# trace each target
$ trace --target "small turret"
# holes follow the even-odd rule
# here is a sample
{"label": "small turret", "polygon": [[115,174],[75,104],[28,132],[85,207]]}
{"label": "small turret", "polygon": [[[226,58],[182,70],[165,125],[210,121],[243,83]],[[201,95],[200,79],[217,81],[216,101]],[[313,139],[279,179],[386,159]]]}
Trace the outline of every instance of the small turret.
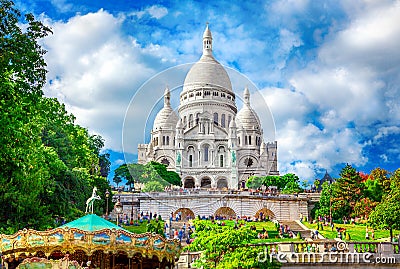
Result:
{"label": "small turret", "polygon": [[170,104],[170,97],[171,97],[169,88],[167,86],[164,93],[164,107],[168,107],[172,106]]}
{"label": "small turret", "polygon": [[212,55],[212,35],[210,29],[209,31],[209,26],[207,22],[206,28],[203,35],[203,55]]}
{"label": "small turret", "polygon": [[247,86],[246,86],[244,90],[244,94],[243,95],[244,99],[244,103],[249,106],[250,106],[250,93]]}

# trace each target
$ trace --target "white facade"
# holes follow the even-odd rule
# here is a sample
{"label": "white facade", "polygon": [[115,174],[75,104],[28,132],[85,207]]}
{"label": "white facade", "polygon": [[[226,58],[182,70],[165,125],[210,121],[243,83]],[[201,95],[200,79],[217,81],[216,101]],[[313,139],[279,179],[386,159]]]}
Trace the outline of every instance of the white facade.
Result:
{"label": "white facade", "polygon": [[203,187],[237,189],[243,187],[247,179],[252,175],[278,175],[277,164],[277,141],[265,143],[259,118],[251,107],[249,90],[245,88],[243,94],[244,104],[242,109],[237,113],[235,97],[229,77],[222,65],[212,55],[212,36],[208,26],[203,35],[203,53],[200,59],[190,70],[185,79],[182,93],[180,95],[180,103],[177,115],[170,106],[170,91],[167,87],[164,96],[164,106],[156,116],[151,134],[151,140],[149,144],[138,144],[138,163],[144,164],[152,160],[166,164],[169,170],[174,170],[181,175],[182,183],[185,188]]}

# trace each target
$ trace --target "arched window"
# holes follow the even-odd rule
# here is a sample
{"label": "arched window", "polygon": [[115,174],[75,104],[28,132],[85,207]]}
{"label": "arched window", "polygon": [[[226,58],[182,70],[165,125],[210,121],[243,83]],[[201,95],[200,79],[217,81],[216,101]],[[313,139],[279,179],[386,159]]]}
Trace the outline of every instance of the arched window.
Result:
{"label": "arched window", "polygon": [[225,114],[222,114],[221,117],[221,127],[225,128],[226,124],[225,123]]}
{"label": "arched window", "polygon": [[185,130],[187,127],[187,118],[185,115],[183,119],[183,124]]}
{"label": "arched window", "polygon": [[231,122],[232,118],[232,117],[230,114],[228,117],[228,127]]}
{"label": "arched window", "polygon": [[196,116],[196,124],[198,124],[199,118],[199,114],[201,113],[197,113]]}
{"label": "arched window", "polygon": [[189,167],[192,167],[193,165],[193,155],[189,155]]}
{"label": "arched window", "polygon": [[169,145],[169,136],[166,136],[166,145]]}
{"label": "arched window", "polygon": [[209,147],[210,146],[206,145],[204,147],[204,161],[207,162],[208,162],[209,158]]}
{"label": "arched window", "polygon": [[240,137],[238,137],[238,145],[240,145]]}
{"label": "arched window", "polygon": [[224,156],[222,155],[220,155],[220,167],[224,167]]}
{"label": "arched window", "polygon": [[191,128],[193,123],[193,114],[190,114],[189,117],[188,127]]}
{"label": "arched window", "polygon": [[217,126],[218,124],[218,113],[214,113],[214,122]]}
{"label": "arched window", "polygon": [[248,145],[248,137],[246,134],[244,138],[245,138],[245,142],[244,140],[245,143],[243,144]]}
{"label": "arched window", "polygon": [[248,140],[249,138],[249,145],[253,144],[251,142],[251,136],[249,136]]}

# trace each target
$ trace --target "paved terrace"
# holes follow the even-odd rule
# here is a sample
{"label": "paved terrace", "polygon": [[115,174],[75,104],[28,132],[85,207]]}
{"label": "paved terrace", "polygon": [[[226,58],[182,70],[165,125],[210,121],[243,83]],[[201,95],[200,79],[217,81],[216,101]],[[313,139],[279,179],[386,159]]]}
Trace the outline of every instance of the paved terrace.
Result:
{"label": "paved terrace", "polygon": [[234,217],[238,216],[257,217],[262,213],[271,219],[282,220],[297,220],[302,216],[308,216],[311,209],[319,198],[319,194],[302,193],[295,195],[290,195],[274,193],[265,193],[245,191],[223,190],[200,189],[194,190],[183,189],[178,191],[157,192],[151,193],[122,193],[114,195],[115,198],[120,197],[124,210],[124,215],[137,217],[137,213],[144,212],[150,212],[160,214],[165,219],[169,219],[170,215],[182,214],[184,220],[188,216],[192,217],[199,216],[219,216]]}

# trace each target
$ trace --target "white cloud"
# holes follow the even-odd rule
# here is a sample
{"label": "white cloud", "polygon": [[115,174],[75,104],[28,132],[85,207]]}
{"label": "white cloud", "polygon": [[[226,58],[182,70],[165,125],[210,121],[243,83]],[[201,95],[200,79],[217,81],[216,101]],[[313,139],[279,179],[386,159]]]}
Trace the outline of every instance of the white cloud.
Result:
{"label": "white cloud", "polygon": [[131,16],[135,16],[139,19],[141,19],[144,15],[149,14],[151,18],[160,19],[168,14],[168,9],[162,6],[154,5],[149,7],[148,7],[143,10],[130,13]]}
{"label": "white cloud", "polygon": [[139,86],[156,72],[156,68],[160,66],[160,54],[158,50],[167,50],[161,46],[153,47],[141,47],[134,38],[123,36],[121,28],[122,19],[100,9],[98,12],[75,16],[66,22],[62,22],[47,20],[47,24],[52,27],[54,34],[44,40],[44,45],[48,51],[45,58],[49,68],[48,78],[49,82],[45,89],[46,95],[56,97],[66,104],[67,109],[76,116],[78,124],[89,128],[92,132],[101,134],[106,142],[106,148],[117,150],[122,150],[121,142],[123,119],[130,100]]}
{"label": "white cloud", "polygon": [[[337,164],[346,162],[361,166],[367,163],[368,157],[363,156],[363,148],[377,142],[389,134],[400,134],[400,129],[396,125],[399,119],[399,105],[395,98],[400,94],[400,89],[396,85],[400,84],[400,79],[396,73],[400,66],[400,55],[397,51],[400,40],[400,4],[396,2],[386,2],[379,5],[366,4],[361,12],[353,14],[347,27],[336,33],[332,32],[318,50],[318,58],[310,62],[302,69],[293,72],[290,77],[291,90],[274,88],[264,89],[264,97],[270,106],[277,125],[277,137],[279,144],[279,163],[281,172],[294,172],[309,179],[316,171],[327,168],[328,170]],[[289,44],[296,44],[293,40],[299,40],[288,35]],[[388,156],[382,153],[381,157],[383,161],[388,161]],[[387,126],[375,128],[377,121]],[[366,137],[372,133],[371,141]]]}
{"label": "white cloud", "polygon": [[64,0],[51,0],[51,3],[61,12],[66,12],[71,11],[71,10],[73,7],[73,5],[69,3],[65,3],[67,2]]}
{"label": "white cloud", "polygon": [[400,127],[396,126],[390,126],[388,127],[383,127],[379,128],[378,133],[374,136],[373,140],[375,143],[379,143],[379,140],[385,137],[386,136],[393,134],[400,134]]}
{"label": "white cloud", "polygon": [[156,6],[154,5],[150,7],[145,10],[154,18],[159,19],[167,15],[168,13],[168,12],[167,8],[160,6]]}
{"label": "white cloud", "polygon": [[[315,178],[315,172],[330,168],[339,163],[365,164],[369,159],[363,156],[363,149],[397,131],[392,126],[397,126],[400,119],[399,86],[400,55],[397,48],[400,43],[400,3],[391,1],[359,1],[345,0],[340,2],[349,16],[339,21],[321,5],[316,10],[309,1],[286,0],[269,3],[266,7],[265,17],[243,22],[247,12],[224,14],[207,6],[207,19],[196,3],[166,8],[159,5],[147,6],[128,15],[137,17],[136,25],[139,32],[126,36],[128,30],[123,28],[129,17],[122,13],[117,17],[103,10],[83,15],[78,15],[65,22],[49,21],[55,33],[44,41],[48,53],[46,59],[50,71],[48,78],[52,81],[46,87],[46,95],[59,97],[77,117],[77,122],[104,137],[108,148],[120,151],[123,119],[129,101],[141,84],[165,67],[178,63],[197,61],[201,54],[201,40],[203,28],[198,26],[201,20],[210,21],[214,39],[214,50],[217,60],[241,70],[259,85],[281,85],[264,89],[260,91],[272,112],[276,122],[279,157],[279,166],[282,173],[294,172],[302,178],[311,180]],[[143,122],[149,124],[147,120],[154,100],[160,97],[165,86],[178,84],[163,76],[160,82],[142,92],[142,96],[152,96],[141,102],[136,102],[131,116],[136,118],[129,124],[129,152],[134,151],[138,142],[143,142],[144,132]],[[309,47],[312,36],[320,47]],[[381,156],[382,160],[390,160],[389,151]],[[321,28],[303,25],[325,23]],[[267,117],[260,112],[261,122],[268,121]],[[155,27],[149,18],[160,20]],[[53,0],[61,5],[64,0]]]}
{"label": "white cloud", "polygon": [[113,162],[114,165],[119,165],[117,166],[124,164],[125,162],[126,161],[122,159],[118,159]]}

